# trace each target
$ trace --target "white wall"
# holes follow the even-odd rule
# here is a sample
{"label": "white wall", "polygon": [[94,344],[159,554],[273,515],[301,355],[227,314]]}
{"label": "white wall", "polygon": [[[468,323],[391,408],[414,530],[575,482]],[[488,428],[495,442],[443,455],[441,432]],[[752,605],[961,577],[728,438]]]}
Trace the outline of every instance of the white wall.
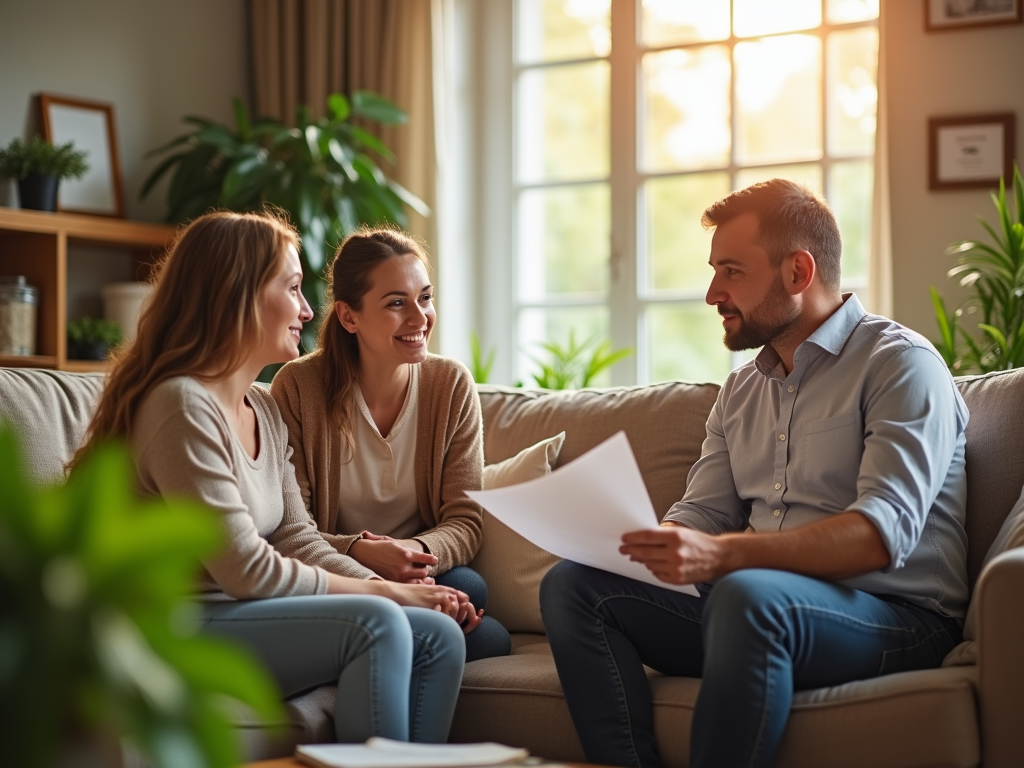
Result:
{"label": "white wall", "polygon": [[935,284],[950,305],[964,296],[959,287],[945,276],[955,259],[944,255],[946,247],[954,241],[987,237],[975,218],[980,215],[995,224],[995,210],[986,190],[932,192],[928,190],[927,129],[929,117],[991,112],[1015,112],[1017,121],[1016,158],[1024,158],[1024,87],[1020,86],[1024,65],[1024,25],[1017,25],[925,33],[921,0],[884,0],[886,19],[885,53],[889,62],[890,149],[895,319],[934,339],[937,334],[927,286]]}
{"label": "white wall", "polygon": [[[36,121],[35,93],[48,92],[113,104],[128,219],[160,221],[165,213],[162,190],[156,190],[142,203],[137,197],[143,181],[158,160],[142,156],[188,129],[181,119],[189,113],[229,122],[232,96],[248,97],[245,0],[0,0],[0,145],[5,146],[15,137],[25,138]],[[17,206],[13,184],[0,181],[0,205]]]}

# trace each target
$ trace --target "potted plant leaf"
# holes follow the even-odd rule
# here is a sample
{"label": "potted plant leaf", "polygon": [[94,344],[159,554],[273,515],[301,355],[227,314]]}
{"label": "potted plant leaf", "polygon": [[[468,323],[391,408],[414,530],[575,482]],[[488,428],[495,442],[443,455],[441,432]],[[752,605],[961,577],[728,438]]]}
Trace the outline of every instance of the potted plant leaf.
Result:
{"label": "potted plant leaf", "polygon": [[949,278],[957,278],[961,286],[970,290],[967,298],[950,314],[934,285],[930,289],[940,336],[935,345],[954,375],[1012,369],[1024,366],[1024,184],[1019,168],[1014,164],[1013,187],[1008,196],[1004,178],[1000,179],[998,192],[991,195],[999,219],[995,228],[979,216],[979,220],[992,242],[969,240],[951,244],[946,254],[958,256],[956,264],[948,273]]}
{"label": "potted plant leaf", "polygon": [[619,361],[633,354],[632,348],[614,350],[611,340],[600,341],[595,335],[581,343],[577,343],[574,331],[570,330],[567,345],[563,346],[556,342],[546,342],[539,345],[548,355],[547,361],[533,356],[533,361],[540,367],[540,371],[532,374],[535,382],[540,388],[553,390],[580,389],[593,385],[596,376]]}
{"label": "potted plant leaf", "polygon": [[69,322],[67,328],[68,350],[68,357],[74,359],[103,360],[107,357],[109,350],[122,341],[122,330],[120,324],[112,320],[84,317]]}
{"label": "potted plant leaf", "polygon": [[141,501],[133,494],[134,472],[127,450],[114,444],[99,448],[75,469],[66,483],[42,488],[28,480],[14,432],[0,424],[0,646],[0,727],[5,765],[33,768],[60,766],[117,766],[122,760],[122,743],[143,754],[158,768],[226,768],[240,764],[239,748],[226,706],[240,702],[268,722],[286,722],[276,686],[256,659],[240,648],[200,632],[192,595],[196,563],[219,549],[223,535],[215,514],[194,502],[174,499]]}
{"label": "potted plant leaf", "polygon": [[55,146],[37,135],[27,142],[16,138],[4,149],[0,150],[0,176],[12,178],[18,181],[19,203],[22,208],[55,212],[59,180],[80,178],[89,168],[85,160],[87,152],[76,150],[71,142]]}
{"label": "potted plant leaf", "polygon": [[[240,98],[234,99],[235,126],[226,126],[201,117],[189,116],[184,119],[195,128],[150,154],[171,153],[150,173],[140,193],[144,198],[161,178],[170,173],[167,197],[169,223],[181,223],[216,207],[239,212],[259,210],[270,204],[286,211],[301,233],[304,276],[303,290],[313,309],[319,313],[326,285],[322,277],[326,257],[346,235],[361,224],[392,223],[407,227],[406,205],[427,216],[429,208],[417,197],[384,174],[374,157],[393,163],[394,155],[383,142],[360,125],[369,121],[389,125],[406,123],[408,115],[384,97],[365,91],[355,91],[350,100],[340,92],[328,96],[326,115],[311,121],[307,106],[297,108],[295,127],[265,117],[252,121]],[[307,348],[313,348],[316,322],[307,324],[302,337]]]}

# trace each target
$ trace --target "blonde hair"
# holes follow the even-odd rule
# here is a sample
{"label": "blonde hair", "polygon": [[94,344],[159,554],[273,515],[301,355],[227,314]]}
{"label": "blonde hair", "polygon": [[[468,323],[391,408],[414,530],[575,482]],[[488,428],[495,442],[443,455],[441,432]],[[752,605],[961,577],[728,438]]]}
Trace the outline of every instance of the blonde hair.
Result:
{"label": "blonde hair", "polygon": [[160,383],[178,375],[190,375],[209,382],[232,374],[241,367],[254,340],[263,337],[259,300],[264,289],[280,269],[287,246],[299,247],[295,229],[275,210],[262,213],[211,212],[198,218],[180,230],[171,248],[153,270],[153,292],[140,316],[135,340],[115,352],[99,403],[83,444],[69,464],[69,470],[97,444],[110,438],[130,438],[136,412],[147,394]]}
{"label": "blonde hair", "polygon": [[335,303],[340,300],[356,311],[361,311],[364,297],[371,287],[371,274],[378,265],[390,258],[411,254],[416,256],[429,271],[429,262],[423,248],[417,240],[403,232],[393,229],[364,227],[348,236],[340,245],[326,273],[328,285],[325,300],[325,310],[317,339],[317,354],[323,357],[325,399],[330,420],[340,432],[349,457],[354,456],[353,419],[355,411],[354,385],[358,380],[359,364],[359,350],[357,338],[343,327],[334,310]]}

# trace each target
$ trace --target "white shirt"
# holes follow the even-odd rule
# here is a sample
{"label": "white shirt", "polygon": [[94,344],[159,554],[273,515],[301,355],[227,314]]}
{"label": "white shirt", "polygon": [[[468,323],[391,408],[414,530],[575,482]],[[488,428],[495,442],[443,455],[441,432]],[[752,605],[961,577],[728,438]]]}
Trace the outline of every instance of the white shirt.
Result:
{"label": "white shirt", "polygon": [[419,365],[411,365],[409,383],[405,401],[395,423],[386,438],[380,434],[358,385],[354,390],[359,413],[353,423],[354,457],[339,466],[341,492],[337,532],[355,534],[364,530],[397,538],[409,538],[424,529],[424,522],[419,512],[415,484],[415,460],[417,428]]}

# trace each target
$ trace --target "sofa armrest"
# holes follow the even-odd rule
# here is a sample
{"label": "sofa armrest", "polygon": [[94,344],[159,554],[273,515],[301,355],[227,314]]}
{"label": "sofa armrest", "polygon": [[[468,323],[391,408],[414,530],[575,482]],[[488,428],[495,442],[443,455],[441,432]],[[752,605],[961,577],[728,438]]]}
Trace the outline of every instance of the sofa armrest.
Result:
{"label": "sofa armrest", "polygon": [[981,575],[973,599],[978,601],[978,671],[983,763],[987,768],[1010,768],[1024,764],[1024,731],[1021,727],[1020,716],[1024,709],[1024,547],[1003,553],[992,560]]}

